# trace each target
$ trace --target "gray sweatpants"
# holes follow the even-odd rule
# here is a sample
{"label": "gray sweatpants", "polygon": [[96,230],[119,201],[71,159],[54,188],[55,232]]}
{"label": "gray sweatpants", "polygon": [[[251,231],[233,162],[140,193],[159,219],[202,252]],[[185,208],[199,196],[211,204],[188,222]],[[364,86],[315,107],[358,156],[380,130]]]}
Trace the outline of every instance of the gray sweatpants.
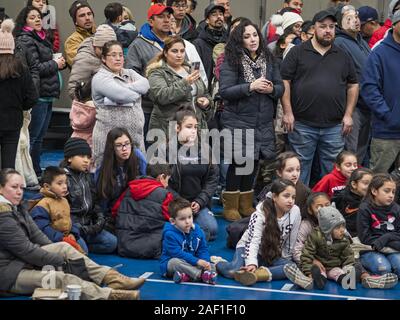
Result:
{"label": "gray sweatpants", "polygon": [[[176,271],[187,274],[191,279],[196,281],[201,279],[202,269],[202,268],[198,266],[194,266],[186,262],[185,260],[176,258],[173,258],[168,261],[167,270],[167,275],[168,277],[172,277],[175,272]],[[211,265],[211,271],[216,271],[215,266],[212,262]]]}
{"label": "gray sweatpants", "polygon": [[12,293],[28,295],[32,294],[36,288],[40,288],[46,286],[54,287],[54,289],[62,288],[64,291],[66,286],[71,284],[78,285],[82,287],[81,299],[89,300],[108,299],[112,289],[110,288],[102,288],[100,286],[106,274],[110,269],[110,267],[100,266],[65,242],[60,242],[40,247],[48,252],[57,253],[63,255],[65,259],[74,260],[82,258],[84,259],[89,276],[95,282],[90,282],[83,280],[76,276],[71,274],[66,274],[61,271],[45,271],[25,269],[21,270],[14,285],[10,290]]}

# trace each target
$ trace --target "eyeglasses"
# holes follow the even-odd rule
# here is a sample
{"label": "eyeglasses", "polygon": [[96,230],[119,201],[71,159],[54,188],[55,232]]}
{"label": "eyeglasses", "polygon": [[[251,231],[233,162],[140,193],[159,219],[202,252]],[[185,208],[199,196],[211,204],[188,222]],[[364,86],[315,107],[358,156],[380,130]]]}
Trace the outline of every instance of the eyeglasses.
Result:
{"label": "eyeglasses", "polygon": [[113,57],[111,58],[116,59],[118,57],[119,58],[123,58],[123,53],[119,53],[121,54],[109,54],[105,55],[108,56]]}
{"label": "eyeglasses", "polygon": [[124,149],[128,149],[131,148],[132,144],[130,143],[127,143],[123,144],[117,144],[115,145],[115,149],[119,151]]}

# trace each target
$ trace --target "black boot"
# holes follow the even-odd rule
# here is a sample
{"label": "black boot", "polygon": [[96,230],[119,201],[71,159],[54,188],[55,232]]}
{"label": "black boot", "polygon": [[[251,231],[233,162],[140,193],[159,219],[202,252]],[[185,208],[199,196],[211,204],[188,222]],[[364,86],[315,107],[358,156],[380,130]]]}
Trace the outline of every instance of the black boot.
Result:
{"label": "black boot", "polygon": [[322,276],[320,269],[317,265],[313,265],[311,269],[312,278],[313,278],[315,286],[317,289],[322,290],[324,289],[327,279],[323,274]]}

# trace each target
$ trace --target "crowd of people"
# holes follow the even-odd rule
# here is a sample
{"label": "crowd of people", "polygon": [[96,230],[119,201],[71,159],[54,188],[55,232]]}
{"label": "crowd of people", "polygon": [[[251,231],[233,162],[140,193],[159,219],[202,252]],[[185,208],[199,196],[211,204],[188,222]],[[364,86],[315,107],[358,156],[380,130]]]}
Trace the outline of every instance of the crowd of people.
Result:
{"label": "crowd of people", "polygon": [[[400,274],[400,101],[397,96],[400,66],[400,0],[390,1],[387,20],[380,24],[376,9],[366,6],[355,8],[350,1],[337,1],[305,22],[302,16],[303,0],[284,0],[282,9],[271,17],[262,28],[246,17],[233,17],[229,0],[212,0],[204,11],[204,20],[197,22],[193,16],[197,0],[166,0],[149,3],[146,23],[137,29],[131,10],[116,1],[104,7],[104,23],[96,26],[92,6],[85,0],[75,0],[68,10],[76,29],[65,41],[62,53],[55,8],[46,0],[29,0],[13,21],[1,11],[0,50],[0,148],[0,294],[32,294],[48,274],[41,269],[53,265],[56,288],[64,289],[70,284],[81,284],[83,299],[139,299],[144,279],[127,277],[108,267],[98,265],[87,257],[89,253],[111,254],[140,259],[159,259],[161,275],[178,283],[194,281],[215,285],[219,275],[250,286],[257,282],[288,279],[302,288],[323,290],[328,279],[343,285],[350,274],[366,288],[389,289],[397,285]],[[65,84],[72,101],[70,117],[73,134],[64,144],[64,158],[58,167],[41,168],[42,145],[51,119],[53,103]],[[209,254],[208,243],[218,238],[218,222],[212,211],[213,198],[219,198],[223,207],[222,217],[229,222],[227,243],[236,250],[232,262]],[[219,132],[222,143],[216,148],[206,129]],[[60,71],[66,69],[70,73],[68,83],[63,84]],[[29,201],[23,197],[27,188],[37,191]],[[24,143],[30,149],[20,166]],[[30,166],[34,174],[33,181],[25,169]]]}

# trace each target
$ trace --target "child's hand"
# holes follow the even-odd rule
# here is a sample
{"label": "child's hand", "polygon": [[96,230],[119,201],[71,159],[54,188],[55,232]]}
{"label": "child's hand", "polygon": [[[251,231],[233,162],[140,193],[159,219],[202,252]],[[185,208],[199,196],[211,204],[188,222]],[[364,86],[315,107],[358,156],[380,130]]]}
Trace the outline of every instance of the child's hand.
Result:
{"label": "child's hand", "polygon": [[204,260],[200,259],[199,259],[197,263],[197,265],[201,267],[206,270],[211,270],[211,264],[208,262]]}
{"label": "child's hand", "polygon": [[255,265],[246,265],[248,266],[244,266],[239,269],[244,270],[248,272],[255,272],[257,268],[257,266]]}
{"label": "child's hand", "polygon": [[74,235],[73,234],[70,234],[66,236],[72,239],[72,240],[76,241],[76,239]]}

